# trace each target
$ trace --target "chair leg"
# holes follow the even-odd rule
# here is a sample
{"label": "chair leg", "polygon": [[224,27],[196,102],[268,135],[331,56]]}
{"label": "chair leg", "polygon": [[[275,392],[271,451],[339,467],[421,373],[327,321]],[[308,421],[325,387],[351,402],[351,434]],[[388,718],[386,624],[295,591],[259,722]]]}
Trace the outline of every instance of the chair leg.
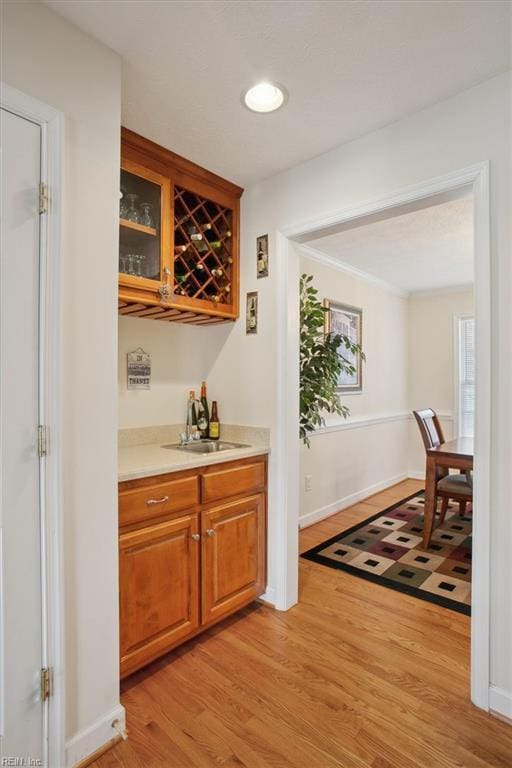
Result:
{"label": "chair leg", "polygon": [[448,497],[443,497],[442,502],[441,510],[440,514],[439,525],[442,525],[445,519],[448,507],[449,501]]}
{"label": "chair leg", "polygon": [[467,502],[465,501],[460,501],[459,504],[459,515],[460,517],[464,517],[466,509],[466,506]]}

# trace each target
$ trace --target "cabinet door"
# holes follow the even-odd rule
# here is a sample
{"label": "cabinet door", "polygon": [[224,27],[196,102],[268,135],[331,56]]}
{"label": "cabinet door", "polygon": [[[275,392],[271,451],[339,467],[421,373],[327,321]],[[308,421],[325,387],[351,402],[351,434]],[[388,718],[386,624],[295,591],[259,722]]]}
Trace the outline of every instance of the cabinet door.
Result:
{"label": "cabinet door", "polygon": [[265,589],[266,567],[266,515],[265,494],[258,494],[239,501],[226,504],[202,512],[202,622],[206,624],[231,613],[262,594]]}
{"label": "cabinet door", "polygon": [[119,284],[127,290],[140,291],[156,296],[162,284],[168,284],[170,290],[172,283],[171,279],[173,262],[171,258],[170,234],[171,216],[170,180],[163,176],[134,162],[124,159],[121,166],[120,232],[119,247]]}
{"label": "cabinet door", "polygon": [[122,677],[168,650],[194,631],[199,625],[199,566],[200,538],[198,528],[198,514],[193,514],[120,535],[120,629],[121,671]]}

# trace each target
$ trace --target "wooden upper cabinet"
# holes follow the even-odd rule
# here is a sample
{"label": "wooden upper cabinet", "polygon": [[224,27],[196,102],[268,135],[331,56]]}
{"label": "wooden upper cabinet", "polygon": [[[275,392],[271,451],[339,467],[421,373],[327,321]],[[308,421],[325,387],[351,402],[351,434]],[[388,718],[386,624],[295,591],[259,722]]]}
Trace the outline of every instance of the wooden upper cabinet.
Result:
{"label": "wooden upper cabinet", "polygon": [[121,139],[121,180],[119,278],[119,314],[176,322],[199,324],[212,324],[237,319],[239,312],[239,259],[240,217],[239,202],[243,189],[128,130],[123,128]]}

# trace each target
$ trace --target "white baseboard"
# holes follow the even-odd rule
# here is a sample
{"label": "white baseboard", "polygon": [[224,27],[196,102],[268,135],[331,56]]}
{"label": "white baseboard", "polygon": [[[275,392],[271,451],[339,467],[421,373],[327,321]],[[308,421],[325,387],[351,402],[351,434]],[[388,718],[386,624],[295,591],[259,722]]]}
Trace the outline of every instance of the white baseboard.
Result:
{"label": "white baseboard", "polygon": [[422,470],[408,470],[407,476],[411,479],[415,479],[425,481],[425,471],[424,469]]}
{"label": "white baseboard", "polygon": [[362,490],[345,497],[321,508],[305,514],[299,518],[299,528],[301,529],[309,526],[361,501],[369,496],[379,492],[406,479],[410,476],[407,472],[384,480],[367,487]]}
{"label": "white baseboard", "polygon": [[489,689],[489,708],[491,711],[508,720],[512,723],[512,694],[498,687],[491,685]]}
{"label": "white baseboard", "polygon": [[83,760],[108,743],[119,734],[112,726],[113,720],[118,720],[121,731],[125,730],[125,709],[120,703],[109,712],[89,726],[76,734],[66,743],[66,764],[67,768],[72,768],[78,763]]}
{"label": "white baseboard", "polygon": [[264,594],[259,597],[259,600],[275,606],[276,602],[276,594],[275,589],[271,587],[267,587],[267,589]]}

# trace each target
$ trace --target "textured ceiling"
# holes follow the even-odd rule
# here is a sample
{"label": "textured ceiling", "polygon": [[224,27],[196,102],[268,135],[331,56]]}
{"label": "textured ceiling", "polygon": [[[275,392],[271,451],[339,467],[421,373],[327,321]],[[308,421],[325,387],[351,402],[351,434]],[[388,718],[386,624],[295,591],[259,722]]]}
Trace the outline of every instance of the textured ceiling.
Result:
{"label": "textured ceiling", "polygon": [[385,282],[406,292],[411,292],[465,285],[473,282],[473,197],[466,197],[369,223],[334,234],[309,241],[307,245],[316,251]]}
{"label": "textured ceiling", "polygon": [[[269,176],[456,93],[509,68],[509,0],[301,0],[194,0],[46,0],[46,4],[119,53],[123,60],[123,123],[128,127],[244,186]],[[271,115],[254,115],[242,107],[239,96],[245,88],[266,77],[286,85],[290,96],[287,107]]]}

